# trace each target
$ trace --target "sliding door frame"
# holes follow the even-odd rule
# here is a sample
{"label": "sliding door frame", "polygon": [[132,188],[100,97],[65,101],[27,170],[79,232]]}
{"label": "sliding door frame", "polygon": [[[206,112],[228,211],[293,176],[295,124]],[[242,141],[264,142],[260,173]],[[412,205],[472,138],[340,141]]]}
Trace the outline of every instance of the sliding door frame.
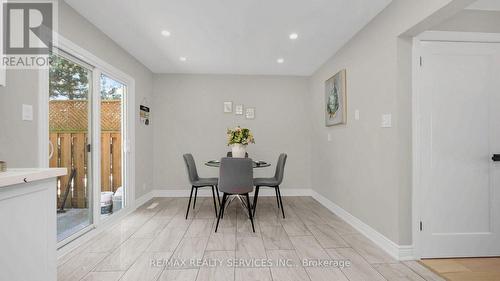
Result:
{"label": "sliding door frame", "polygon": [[[53,46],[94,67],[92,71],[92,103],[91,109],[92,113],[91,140],[90,139],[92,157],[91,162],[92,170],[90,178],[91,182],[93,201],[93,222],[91,229],[87,228],[58,243],[58,249],[73,241],[92,229],[100,229],[111,224],[135,208],[135,110],[135,81],[132,77],[60,35],[56,34],[57,40],[53,42]],[[126,86],[126,92],[122,100],[123,104],[122,129],[126,133],[123,139],[122,151],[124,158],[123,178],[125,206],[120,212],[101,221],[100,213],[100,200],[101,180],[100,176],[101,164],[100,103],[95,101],[100,101],[100,85],[101,73],[122,83]],[[49,77],[49,69],[43,69],[39,71],[38,128],[38,151],[39,167],[49,167],[49,161]]]}

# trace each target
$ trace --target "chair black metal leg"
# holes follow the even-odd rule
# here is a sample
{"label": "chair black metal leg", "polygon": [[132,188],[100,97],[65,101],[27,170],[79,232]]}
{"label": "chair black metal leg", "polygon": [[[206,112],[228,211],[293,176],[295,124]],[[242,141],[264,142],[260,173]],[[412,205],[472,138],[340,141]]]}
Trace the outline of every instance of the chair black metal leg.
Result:
{"label": "chair black metal leg", "polygon": [[219,205],[220,208],[221,203],[219,195],[218,185],[215,185],[215,188],[216,192]]}
{"label": "chair black metal leg", "polygon": [[253,231],[255,234],[255,230],[254,223],[252,213],[252,208],[250,204],[249,194],[248,193],[244,195],[246,195],[247,204],[249,215],[251,222]]}
{"label": "chair black metal leg", "polygon": [[196,188],[195,193],[194,201],[193,206],[193,211],[195,208],[197,197],[198,188]]}
{"label": "chair black metal leg", "polygon": [[278,208],[279,210],[280,206],[279,197],[277,188],[275,186],[275,191],[276,197]]}
{"label": "chair black metal leg", "polygon": [[253,217],[255,217],[256,208],[257,204],[258,197],[260,186],[256,186],[253,203]]}
{"label": "chair black metal leg", "polygon": [[222,201],[221,210],[220,209],[219,214],[216,225],[215,232],[217,232],[220,220],[221,219],[223,214],[226,201],[226,197],[227,198],[225,193],[224,192]]}
{"label": "chair black metal leg", "polygon": [[190,196],[187,209],[186,216],[186,220],[188,217],[190,206],[191,200],[193,192],[194,187],[193,185],[190,193]]}
{"label": "chair black metal leg", "polygon": [[[222,201],[221,206],[223,206],[222,210],[220,212],[222,213],[221,218],[223,219],[224,217],[227,201],[229,197],[229,195],[226,195],[224,192],[223,194],[223,201],[222,199],[223,203]],[[224,199],[224,196],[226,196],[226,199]]]}
{"label": "chair black metal leg", "polygon": [[285,219],[284,209],[283,206],[282,199],[279,186],[277,186],[276,189],[278,193],[279,197],[280,205],[281,203],[281,208],[283,219]]}
{"label": "chair black metal leg", "polygon": [[218,217],[217,209],[217,205],[215,197],[215,191],[214,186],[212,186],[213,200],[215,212],[215,216]]}

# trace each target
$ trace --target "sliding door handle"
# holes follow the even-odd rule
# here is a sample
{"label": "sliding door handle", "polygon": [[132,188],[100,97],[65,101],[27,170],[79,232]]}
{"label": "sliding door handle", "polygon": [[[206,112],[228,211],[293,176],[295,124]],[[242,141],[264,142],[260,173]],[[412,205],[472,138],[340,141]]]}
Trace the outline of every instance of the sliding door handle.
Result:
{"label": "sliding door handle", "polygon": [[495,162],[499,162],[500,160],[500,154],[493,154],[492,160]]}

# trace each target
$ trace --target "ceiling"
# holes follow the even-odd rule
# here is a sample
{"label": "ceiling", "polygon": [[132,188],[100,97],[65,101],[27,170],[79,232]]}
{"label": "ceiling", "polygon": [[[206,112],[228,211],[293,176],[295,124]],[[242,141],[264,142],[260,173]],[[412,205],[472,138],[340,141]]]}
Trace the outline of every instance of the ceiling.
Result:
{"label": "ceiling", "polygon": [[[391,2],[391,0],[152,0],[146,1],[134,0],[64,0],[72,7],[155,73],[255,74],[276,75],[310,75],[324,63],[356,33]],[[289,38],[290,33],[297,33],[298,37],[295,41]],[[166,37],[161,34],[162,30],[169,30],[170,36]],[[280,58],[284,59],[282,63],[276,62]],[[185,57],[186,61],[181,61],[179,57]]]}
{"label": "ceiling", "polygon": [[471,10],[475,10],[494,11],[500,11],[500,0],[478,0],[468,7],[467,9]]}

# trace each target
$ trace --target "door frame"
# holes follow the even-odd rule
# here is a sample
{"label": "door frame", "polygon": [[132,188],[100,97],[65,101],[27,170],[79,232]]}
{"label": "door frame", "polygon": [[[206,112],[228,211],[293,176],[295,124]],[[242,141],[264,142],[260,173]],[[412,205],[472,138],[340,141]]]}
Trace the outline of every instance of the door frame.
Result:
{"label": "door frame", "polygon": [[[123,172],[123,182],[125,187],[125,206],[120,213],[127,213],[135,208],[135,95],[135,79],[122,71],[69,40],[58,34],[55,34],[57,40],[53,41],[53,46],[58,48],[95,67],[92,73],[93,77],[93,82],[92,101],[97,96],[100,91],[100,77],[102,73],[126,85],[127,89],[123,102],[123,127],[126,132],[126,139],[123,139],[123,149],[124,155],[126,154]],[[49,111],[49,69],[41,69],[39,73],[38,126],[38,151],[39,167],[48,167],[49,159],[49,121],[48,117]],[[87,232],[94,229],[99,229],[106,225],[111,224],[121,217],[118,213],[101,221],[100,210],[100,192],[94,192],[100,186],[100,173],[91,173],[90,177],[92,189],[93,203],[92,209],[93,211],[93,223],[89,226],[64,240],[58,243],[58,249],[78,238]],[[93,116],[91,132],[91,165],[94,171],[100,171],[101,163],[100,153],[101,143],[99,131],[100,117],[100,105],[96,102],[92,102],[92,108]]]}
{"label": "door frame", "polygon": [[500,34],[496,33],[457,32],[442,31],[427,31],[413,38],[412,55],[412,149],[412,225],[413,257],[416,259],[422,259],[423,234],[421,236],[420,225],[422,214],[422,210],[426,207],[427,201],[422,198],[421,186],[422,169],[421,154],[423,149],[421,145],[420,115],[421,109],[421,92],[422,82],[420,74],[421,68],[421,63],[425,64],[425,58],[421,59],[422,53],[421,42],[449,42],[464,43],[468,42],[481,43],[500,43]]}

